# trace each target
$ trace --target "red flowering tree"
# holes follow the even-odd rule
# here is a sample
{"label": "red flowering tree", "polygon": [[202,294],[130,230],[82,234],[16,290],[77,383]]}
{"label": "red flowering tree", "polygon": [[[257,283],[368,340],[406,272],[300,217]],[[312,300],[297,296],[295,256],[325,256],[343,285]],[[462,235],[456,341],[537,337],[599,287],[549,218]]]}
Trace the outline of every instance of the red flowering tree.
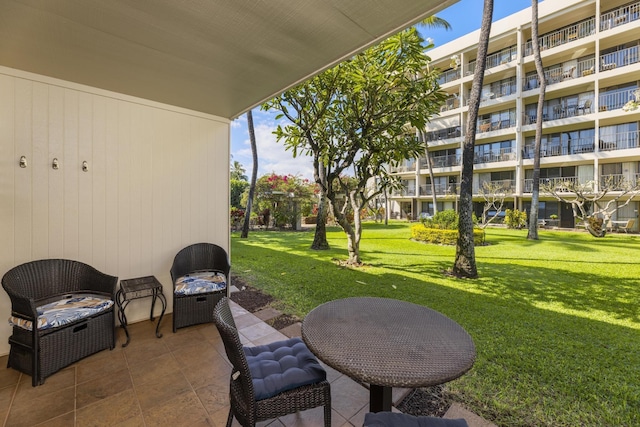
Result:
{"label": "red flowering tree", "polygon": [[290,227],[295,228],[299,216],[304,212],[308,213],[312,208],[314,201],[314,184],[310,183],[308,179],[304,179],[293,175],[278,175],[273,173],[259,178],[256,184],[255,200],[255,204],[258,208],[258,214],[262,216],[262,221],[268,228],[270,220],[264,217],[267,217],[271,219],[275,227],[281,228]]}

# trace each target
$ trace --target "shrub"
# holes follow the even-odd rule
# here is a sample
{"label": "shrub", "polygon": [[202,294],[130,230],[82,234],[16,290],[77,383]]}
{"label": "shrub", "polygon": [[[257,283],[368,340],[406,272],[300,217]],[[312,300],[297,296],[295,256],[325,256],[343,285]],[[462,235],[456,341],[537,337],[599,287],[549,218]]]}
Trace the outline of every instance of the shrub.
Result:
{"label": "shrub", "polygon": [[[430,228],[422,224],[417,224],[411,227],[411,238],[415,240],[430,243],[448,245],[455,245],[457,240],[458,234],[457,229],[453,230],[449,229],[434,228]],[[485,238],[484,230],[478,229],[474,229],[474,243],[479,246],[484,244]]]}
{"label": "shrub", "polygon": [[458,224],[458,213],[454,210],[445,210],[436,213],[433,217],[425,217],[421,218],[421,222],[425,227],[429,228],[449,230],[457,230]]}
{"label": "shrub", "polygon": [[508,228],[520,229],[526,226],[527,222],[527,215],[526,211],[521,211],[517,209],[507,209],[505,212],[505,218],[504,222]]}

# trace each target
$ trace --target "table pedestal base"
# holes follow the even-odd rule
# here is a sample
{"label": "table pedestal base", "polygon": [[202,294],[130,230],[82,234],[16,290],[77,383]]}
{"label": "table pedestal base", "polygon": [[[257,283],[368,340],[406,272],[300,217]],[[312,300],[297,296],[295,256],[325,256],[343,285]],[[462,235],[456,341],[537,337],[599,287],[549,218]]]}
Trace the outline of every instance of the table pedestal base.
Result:
{"label": "table pedestal base", "polygon": [[386,387],[374,385],[370,385],[370,411],[375,413],[385,411],[391,411],[392,403],[392,387]]}

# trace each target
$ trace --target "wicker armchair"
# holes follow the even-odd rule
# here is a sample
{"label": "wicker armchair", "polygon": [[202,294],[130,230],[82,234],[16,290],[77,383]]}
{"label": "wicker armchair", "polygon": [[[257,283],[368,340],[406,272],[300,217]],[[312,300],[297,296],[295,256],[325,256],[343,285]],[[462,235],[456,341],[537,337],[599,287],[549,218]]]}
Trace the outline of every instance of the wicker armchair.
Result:
{"label": "wicker armchair", "polygon": [[[227,294],[230,266],[227,253],[224,249],[217,245],[209,243],[198,243],[186,247],[179,251],[175,257],[170,271],[173,284],[173,332],[180,328],[202,323],[208,323],[213,321],[213,309],[218,301]],[[224,289],[187,295],[176,294],[176,285],[180,278],[198,272],[218,272],[223,274],[227,285]]]}
{"label": "wicker armchair", "polygon": [[62,325],[45,328],[38,323],[39,317],[37,307],[78,296],[90,295],[114,301],[118,278],[105,274],[86,264],[77,261],[62,259],[46,259],[26,263],[15,267],[7,272],[2,279],[2,285],[9,296],[12,306],[12,318],[29,324],[29,330],[14,325],[9,342],[11,346],[7,366],[32,376],[32,386],[44,383],[46,378],[61,369],[85,357],[102,350],[115,348],[115,327],[114,304],[99,313],[78,319]]}
{"label": "wicker armchair", "polygon": [[252,355],[258,359],[263,359],[261,349],[266,346],[247,348],[243,349],[227,298],[223,298],[216,306],[214,312],[214,322],[222,338],[227,356],[233,367],[230,379],[230,409],[226,427],[231,427],[234,415],[244,427],[255,426],[256,422],[271,419],[324,405],[324,427],[331,427],[331,401],[330,386],[326,379],[326,375],[321,368],[324,377],[316,382],[287,389],[267,398],[256,400],[255,381],[252,375],[247,358],[247,354]]}

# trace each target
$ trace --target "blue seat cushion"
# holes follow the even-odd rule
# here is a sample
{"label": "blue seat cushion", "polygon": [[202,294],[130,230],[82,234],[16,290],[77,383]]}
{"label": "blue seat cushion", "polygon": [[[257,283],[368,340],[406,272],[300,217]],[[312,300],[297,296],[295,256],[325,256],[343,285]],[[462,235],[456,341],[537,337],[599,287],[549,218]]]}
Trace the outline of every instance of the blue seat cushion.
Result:
{"label": "blue seat cushion", "polygon": [[364,427],[468,427],[467,422],[463,419],[446,419],[434,417],[422,416],[417,417],[409,414],[386,412],[379,412],[377,413],[369,413],[365,414]]}
{"label": "blue seat cushion", "polygon": [[302,386],[319,382],[326,379],[326,372],[300,338],[293,338],[255,347],[243,347],[251,373],[256,401],[272,397],[282,392]]}
{"label": "blue seat cushion", "polygon": [[174,293],[178,295],[191,295],[218,291],[226,289],[226,278],[224,274],[220,272],[196,272],[188,274],[177,279],[175,284]]}
{"label": "blue seat cushion", "polygon": [[[94,295],[74,295],[40,306],[36,308],[38,316],[36,329],[43,330],[63,326],[95,315],[109,309],[113,304],[113,300]],[[15,326],[31,331],[33,326],[31,321],[12,316],[9,320],[10,325]]]}

